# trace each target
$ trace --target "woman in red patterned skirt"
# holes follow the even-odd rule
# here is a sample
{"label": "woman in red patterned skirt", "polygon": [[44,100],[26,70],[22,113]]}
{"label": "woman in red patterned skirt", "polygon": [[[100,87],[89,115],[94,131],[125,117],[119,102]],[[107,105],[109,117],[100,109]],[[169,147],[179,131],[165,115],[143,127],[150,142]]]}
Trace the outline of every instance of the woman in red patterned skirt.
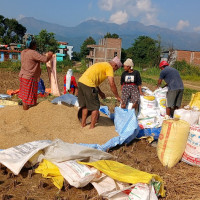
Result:
{"label": "woman in red patterned skirt", "polygon": [[36,43],[35,41],[31,41],[29,45],[28,43],[28,48],[22,51],[21,56],[21,70],[19,74],[20,81],[20,85],[19,98],[21,98],[23,103],[23,108],[24,110],[28,110],[30,106],[32,106],[36,105],[37,101],[38,82],[40,78],[41,73],[40,62],[44,62],[44,63],[48,62],[51,58],[53,54],[52,52],[48,52],[47,56],[39,54],[36,50]]}

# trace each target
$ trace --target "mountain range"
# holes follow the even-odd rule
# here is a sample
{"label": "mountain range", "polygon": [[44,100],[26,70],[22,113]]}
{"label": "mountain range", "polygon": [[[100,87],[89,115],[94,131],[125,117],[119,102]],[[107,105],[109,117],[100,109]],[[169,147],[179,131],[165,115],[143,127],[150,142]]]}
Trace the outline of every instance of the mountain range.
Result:
{"label": "mountain range", "polygon": [[177,31],[152,25],[148,26],[136,21],[130,21],[126,23],[120,25],[112,23],[102,22],[95,20],[91,20],[85,21],[74,27],[67,27],[60,25],[38,20],[32,17],[25,17],[17,21],[21,24],[27,28],[27,33],[33,34],[37,35],[42,29],[46,29],[49,32],[55,33],[55,38],[59,41],[63,41],[68,42],[69,45],[74,46],[74,51],[79,51],[81,46],[85,39],[91,36],[96,40],[97,44],[99,39],[103,38],[106,33],[109,32],[112,34],[114,33],[118,34],[121,39],[122,37],[122,47],[125,49],[131,47],[135,39],[142,35],[148,36],[157,40],[159,37],[161,41],[161,46],[165,49],[173,48],[176,49],[183,50],[200,51],[200,33]]}

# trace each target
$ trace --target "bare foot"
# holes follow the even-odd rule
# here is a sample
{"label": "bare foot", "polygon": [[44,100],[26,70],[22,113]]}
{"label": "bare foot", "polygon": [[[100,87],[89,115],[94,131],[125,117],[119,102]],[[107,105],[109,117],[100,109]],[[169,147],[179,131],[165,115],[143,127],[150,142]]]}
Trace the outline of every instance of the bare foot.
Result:
{"label": "bare foot", "polygon": [[89,129],[91,129],[95,128],[95,126],[90,126]]}
{"label": "bare foot", "polygon": [[86,125],[87,124],[81,124],[81,126],[83,129]]}

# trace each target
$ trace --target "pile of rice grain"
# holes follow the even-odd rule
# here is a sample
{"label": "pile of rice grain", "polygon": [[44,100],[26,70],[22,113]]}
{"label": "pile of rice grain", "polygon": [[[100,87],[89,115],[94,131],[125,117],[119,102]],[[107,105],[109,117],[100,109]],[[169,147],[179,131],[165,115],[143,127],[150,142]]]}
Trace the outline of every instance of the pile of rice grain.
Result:
{"label": "pile of rice grain", "polygon": [[77,116],[78,109],[76,107],[63,105],[54,105],[48,101],[44,101],[24,112],[21,106],[8,106],[4,108],[0,108],[0,149],[4,149],[28,142],[39,140],[53,140],[58,138],[66,142],[73,143],[103,144],[112,138],[119,135],[115,131],[114,123],[106,116],[102,114],[101,115],[98,123],[94,129],[89,129],[89,126],[82,128],[78,119]]}

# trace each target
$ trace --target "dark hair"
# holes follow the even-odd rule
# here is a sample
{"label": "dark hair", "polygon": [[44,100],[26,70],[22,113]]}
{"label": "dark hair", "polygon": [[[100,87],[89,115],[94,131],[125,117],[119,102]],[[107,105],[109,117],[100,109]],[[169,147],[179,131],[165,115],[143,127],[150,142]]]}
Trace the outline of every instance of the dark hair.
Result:
{"label": "dark hair", "polygon": [[30,44],[29,48],[32,49],[36,46],[36,41],[34,40],[32,40]]}

